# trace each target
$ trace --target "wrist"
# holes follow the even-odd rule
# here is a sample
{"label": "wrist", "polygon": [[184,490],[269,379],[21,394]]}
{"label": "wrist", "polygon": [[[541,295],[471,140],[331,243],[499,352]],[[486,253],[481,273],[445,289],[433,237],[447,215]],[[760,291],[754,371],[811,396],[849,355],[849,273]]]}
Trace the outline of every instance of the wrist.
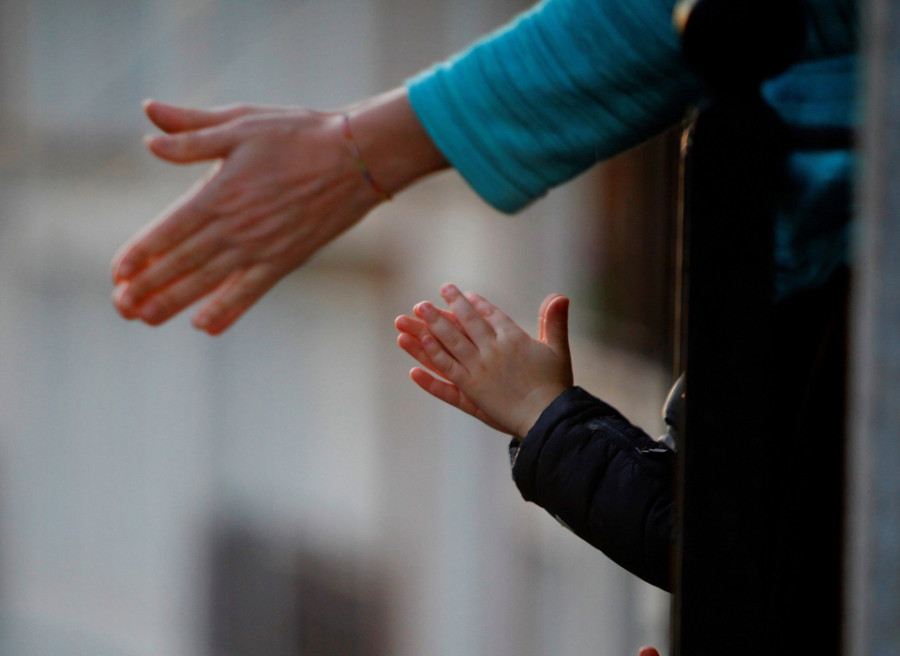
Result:
{"label": "wrist", "polygon": [[519,404],[516,413],[513,436],[521,442],[550,404],[570,386],[559,383],[549,383],[535,389]]}
{"label": "wrist", "polygon": [[406,89],[401,87],[381,94],[345,110],[359,159],[384,195],[392,196],[423,177],[449,167],[447,160],[434,144],[417,117],[409,101]]}

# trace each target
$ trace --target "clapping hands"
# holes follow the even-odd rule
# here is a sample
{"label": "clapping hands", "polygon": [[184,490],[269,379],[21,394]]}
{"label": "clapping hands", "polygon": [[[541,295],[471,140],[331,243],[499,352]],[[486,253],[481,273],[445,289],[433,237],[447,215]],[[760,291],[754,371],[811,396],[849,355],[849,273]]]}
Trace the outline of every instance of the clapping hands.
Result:
{"label": "clapping hands", "polygon": [[567,322],[569,300],[558,294],[551,294],[541,304],[539,319],[539,339],[532,338],[509,317],[481,296],[473,293],[463,294],[452,284],[441,287],[441,294],[450,310],[442,310],[427,302],[416,304],[412,316],[405,315],[397,318],[394,324],[400,332],[397,343],[425,368],[413,368],[410,374],[412,380],[431,395],[474,416],[492,427],[520,438],[524,437],[545,408],[562,392],[574,383],[569,349]]}

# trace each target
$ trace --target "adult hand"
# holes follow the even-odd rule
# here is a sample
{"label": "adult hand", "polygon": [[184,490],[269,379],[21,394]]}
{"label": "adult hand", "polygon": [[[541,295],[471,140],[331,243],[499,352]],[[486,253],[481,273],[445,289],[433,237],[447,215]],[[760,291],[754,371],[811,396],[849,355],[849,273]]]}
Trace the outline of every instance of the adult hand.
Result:
{"label": "adult hand", "polygon": [[355,147],[345,136],[342,113],[321,113],[303,109],[237,106],[205,111],[149,102],[144,106],[148,116],[164,133],[146,139],[148,147],[155,156],[173,163],[216,162],[210,173],[118,250],[112,264],[115,306],[125,318],[142,320],[154,326],[164,322],[201,298],[208,297],[194,318],[194,326],[215,335],[226,329],[283,277],[299,266],[320,248],[357,222],[383,198],[361,174],[357,164],[357,148],[383,188],[394,193],[418,178],[447,165],[418,123],[402,88],[348,110],[354,123]]}

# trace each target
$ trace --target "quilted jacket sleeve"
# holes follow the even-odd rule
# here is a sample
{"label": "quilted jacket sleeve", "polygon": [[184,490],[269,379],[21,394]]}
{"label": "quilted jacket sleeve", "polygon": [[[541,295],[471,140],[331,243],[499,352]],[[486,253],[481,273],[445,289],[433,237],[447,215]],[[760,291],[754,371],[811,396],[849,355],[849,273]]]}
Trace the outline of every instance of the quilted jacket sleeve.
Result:
{"label": "quilted jacket sleeve", "polygon": [[573,387],[562,394],[547,408],[521,443],[510,444],[514,480],[524,498],[541,506],[580,537],[599,549],[621,566],[648,582],[666,590],[670,589],[670,567],[674,516],[673,482],[675,454],[626,420],[618,411],[578,387]]}

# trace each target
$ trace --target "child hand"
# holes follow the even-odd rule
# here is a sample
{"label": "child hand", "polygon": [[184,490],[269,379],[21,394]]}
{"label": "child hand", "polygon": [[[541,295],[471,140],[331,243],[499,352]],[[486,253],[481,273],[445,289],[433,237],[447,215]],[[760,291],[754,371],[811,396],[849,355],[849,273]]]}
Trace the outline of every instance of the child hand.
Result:
{"label": "child hand", "polygon": [[[420,369],[414,367],[409,376],[423,389],[437,398],[473,416],[498,431],[508,432],[506,428],[496,423],[480,409],[474,401],[461,392],[457,386],[435,377]],[[404,315],[395,319],[395,326],[401,331],[398,337],[398,344],[417,361],[438,375],[442,375],[440,368],[432,362],[422,346],[422,338],[431,334],[425,322],[417,318]],[[462,331],[452,312],[437,309],[448,321],[455,322]]]}
{"label": "child hand", "polygon": [[444,285],[440,293],[451,309],[441,310],[426,302],[415,305],[415,317],[399,316],[394,325],[402,332],[397,343],[425,367],[445,381],[418,367],[409,373],[413,381],[435,397],[476,417],[493,427],[522,439],[545,408],[563,391],[573,384],[567,329],[568,298],[553,293],[542,302],[539,321],[539,339],[532,338],[504,313],[477,294],[462,295],[454,285]]}

